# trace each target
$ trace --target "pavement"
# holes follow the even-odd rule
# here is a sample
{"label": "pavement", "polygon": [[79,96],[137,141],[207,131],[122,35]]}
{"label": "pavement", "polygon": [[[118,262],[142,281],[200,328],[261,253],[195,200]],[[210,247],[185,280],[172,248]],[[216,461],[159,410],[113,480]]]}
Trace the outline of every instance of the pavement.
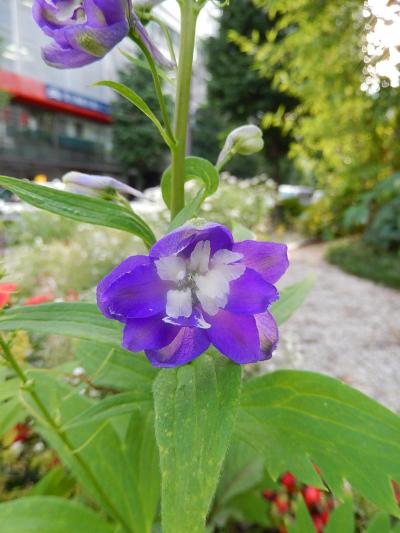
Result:
{"label": "pavement", "polygon": [[287,273],[279,284],[280,288],[299,281],[309,274],[314,272],[316,279],[315,284],[305,303],[280,329],[281,338],[279,346],[272,359],[264,364],[269,371],[279,368],[291,368],[318,371],[338,378],[369,395],[395,411],[400,412],[400,292],[348,274],[324,260],[325,245],[315,244],[297,248],[293,246],[289,253],[291,265]]}

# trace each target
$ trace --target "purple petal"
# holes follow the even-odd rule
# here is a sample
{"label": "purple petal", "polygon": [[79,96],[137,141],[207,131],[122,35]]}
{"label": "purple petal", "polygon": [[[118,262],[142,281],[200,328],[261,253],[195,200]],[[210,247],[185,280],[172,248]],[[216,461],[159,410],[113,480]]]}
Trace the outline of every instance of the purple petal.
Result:
{"label": "purple petal", "polygon": [[[90,0],[90,3],[94,3],[97,7],[103,14],[106,20],[107,24],[113,24],[120,21],[124,19],[128,19],[131,9],[131,2],[127,0]],[[89,1],[85,0],[84,6],[85,10],[88,14],[88,21],[89,19]]]}
{"label": "purple petal", "polygon": [[86,52],[98,58],[102,57],[124,38],[127,35],[129,28],[127,21],[123,20],[112,25],[101,27],[92,27],[86,24],[81,24],[67,27],[64,31],[64,35],[71,47],[76,50]]}
{"label": "purple petal", "polygon": [[50,66],[61,69],[82,67],[98,60],[100,58],[92,56],[86,52],[74,50],[70,48],[63,48],[55,42],[52,42],[42,48],[42,59]]}
{"label": "purple petal", "polygon": [[212,256],[218,249],[231,249],[233,243],[233,239],[229,230],[225,227],[219,224],[213,223],[208,223],[200,227],[195,227],[188,224],[180,227],[161,238],[151,249],[149,253],[150,257],[157,258],[163,257],[183,252],[186,257],[189,257],[198,241],[210,241]]}
{"label": "purple petal", "polygon": [[266,310],[269,305],[279,297],[278,292],[274,286],[263,279],[260,274],[251,269],[247,268],[241,277],[231,282],[229,288],[229,297],[226,309],[235,313],[253,314],[260,313]]}
{"label": "purple petal", "polygon": [[287,246],[283,244],[270,242],[259,242],[248,240],[233,244],[232,251],[243,254],[243,258],[241,262],[245,263],[247,267],[252,269],[259,273],[267,282],[274,284],[284,273],[287,269],[289,264],[287,254]]}
{"label": "purple petal", "polygon": [[178,326],[183,327],[195,327],[203,329],[208,329],[210,326],[206,321],[200,308],[198,307],[193,309],[191,316],[187,318],[182,316],[175,318],[168,316],[163,318],[164,322]]}
{"label": "purple petal", "polygon": [[173,62],[167,59],[152,41],[147,31],[136,14],[132,11],[132,25],[134,30],[152,56],[155,61],[162,67],[169,69],[173,68],[175,66]]}
{"label": "purple petal", "polygon": [[183,327],[179,329],[178,333],[174,339],[166,346],[158,350],[145,350],[146,355],[153,366],[168,368],[179,366],[188,363],[203,353],[208,347],[210,343],[205,330],[194,328]]}
{"label": "purple petal", "polygon": [[260,348],[262,356],[261,359],[264,360],[270,358],[277,345],[279,337],[278,328],[276,324],[275,320],[271,314],[267,310],[264,313],[256,315],[255,316],[256,323],[259,334],[260,340]]}
{"label": "purple petal", "polygon": [[162,319],[163,315],[156,315],[151,317],[143,318],[128,319],[124,329],[122,346],[126,349],[134,352],[146,349],[153,350],[159,349],[171,343],[179,331],[179,327],[164,323]]}
{"label": "purple petal", "polygon": [[[142,285],[140,277],[146,269],[149,269],[144,277],[150,284],[156,282],[157,284],[161,281],[156,273],[156,280],[154,280],[154,272],[155,268],[152,261],[146,256],[132,256],[128,258],[115,268],[104,278],[100,282],[97,289],[97,304],[101,312],[108,318],[124,321],[131,315],[132,310],[139,310],[138,316],[148,316],[153,315],[165,309],[165,297],[160,293],[155,295],[154,302],[150,301],[153,293],[153,288],[146,285]],[[140,305],[144,306],[140,313]],[[154,288],[159,289],[158,285]],[[151,313],[148,308],[152,309]]]}
{"label": "purple petal", "polygon": [[214,316],[206,315],[206,320],[211,324],[211,328],[206,331],[210,340],[220,352],[238,364],[243,364],[256,362],[262,359],[260,351],[260,340],[255,318],[251,316],[240,314],[236,314],[229,311],[221,310]]}

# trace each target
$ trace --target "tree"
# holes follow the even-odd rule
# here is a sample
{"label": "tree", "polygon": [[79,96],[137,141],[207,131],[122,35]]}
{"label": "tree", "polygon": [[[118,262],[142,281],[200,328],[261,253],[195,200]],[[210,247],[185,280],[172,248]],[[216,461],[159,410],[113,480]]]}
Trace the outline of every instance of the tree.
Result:
{"label": "tree", "polygon": [[[127,100],[119,96],[113,104],[112,111],[114,123],[113,134],[114,153],[116,158],[120,163],[127,175],[131,184],[141,188],[151,186],[159,183],[160,175],[168,163],[168,151],[164,142],[159,133],[154,126],[143,113],[130,104]],[[145,69],[129,64],[124,71],[119,72],[119,81],[132,88],[140,95],[159,118],[158,103],[153,84],[151,73]],[[167,104],[171,105],[171,100],[167,100]]]}
{"label": "tree", "polygon": [[328,215],[325,224],[331,235],[340,232],[342,214],[358,197],[360,193],[372,189],[378,181],[394,172],[400,165],[400,151],[398,143],[398,134],[400,126],[399,92],[383,80],[380,89],[370,92],[367,82],[371,68],[371,58],[364,57],[363,47],[366,37],[366,31],[373,26],[373,20],[365,18],[365,4],[359,0],[300,0],[261,0],[261,9],[279,17],[279,25],[268,34],[265,42],[261,43],[252,36],[242,40],[241,44],[255,59],[255,66],[260,74],[268,77],[271,71],[275,72],[273,81],[276,87],[298,99],[299,104],[295,109],[267,119],[286,128],[291,125],[292,133],[290,153],[296,164],[312,183],[324,188],[326,193],[322,203]]}
{"label": "tree", "polygon": [[[272,86],[270,80],[262,77],[253,64],[253,57],[242,50],[237,39],[239,35],[256,37],[260,44],[265,41],[265,33],[274,27],[275,21],[269,19],[265,13],[256,8],[252,0],[234,0],[221,14],[219,33],[205,42],[206,63],[210,76],[208,87],[208,100],[206,105],[197,112],[196,123],[198,131],[194,131],[194,148],[202,152],[201,155],[214,157],[212,146],[220,146],[230,129],[249,122],[261,125],[261,120],[266,112],[276,112],[282,105],[290,109],[294,104],[294,100]],[[244,175],[249,176],[249,165],[258,166],[258,170],[268,170],[273,178],[279,182],[283,179],[282,171],[290,139],[277,127],[264,132],[265,150],[257,159],[241,161],[235,158],[229,168],[242,166]],[[210,121],[204,119],[209,116],[212,124],[216,125],[216,130],[207,132],[208,144],[204,146],[204,126],[210,130]]]}

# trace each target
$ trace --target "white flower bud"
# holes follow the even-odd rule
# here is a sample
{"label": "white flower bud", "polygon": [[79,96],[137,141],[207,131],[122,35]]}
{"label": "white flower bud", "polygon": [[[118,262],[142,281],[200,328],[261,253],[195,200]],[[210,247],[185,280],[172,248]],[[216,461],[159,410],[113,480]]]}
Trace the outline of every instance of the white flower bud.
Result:
{"label": "white flower bud", "polygon": [[104,195],[117,193],[128,194],[138,197],[142,197],[142,193],[126,184],[117,180],[114,178],[106,176],[92,175],[81,173],[82,172],[71,171],[64,175],[62,179],[67,191],[88,196],[97,197],[103,197]]}
{"label": "white flower bud", "polygon": [[262,136],[262,130],[254,125],[246,125],[235,129],[228,135],[224,146],[218,158],[217,165],[224,162],[228,158],[235,154],[246,155],[250,155],[262,150],[264,143]]}

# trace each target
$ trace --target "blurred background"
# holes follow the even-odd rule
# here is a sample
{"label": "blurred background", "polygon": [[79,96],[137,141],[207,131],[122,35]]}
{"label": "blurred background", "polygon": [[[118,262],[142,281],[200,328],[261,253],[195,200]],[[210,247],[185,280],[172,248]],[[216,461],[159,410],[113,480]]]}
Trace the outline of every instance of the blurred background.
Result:
{"label": "blurred background", "polygon": [[[189,145],[192,153],[215,162],[230,130],[248,122],[262,127],[266,148],[255,156],[233,158],[222,175],[220,190],[203,204],[201,216],[229,225],[235,222],[251,229],[259,239],[288,242],[291,265],[281,287],[312,276],[315,286],[297,314],[281,328],[281,343],[272,360],[263,365],[263,372],[282,367],[310,369],[334,375],[399,412],[400,317],[400,0],[234,0],[224,10],[209,2],[200,19],[193,79]],[[161,173],[169,163],[168,155],[156,129],[137,110],[105,88],[92,86],[100,79],[119,80],[133,87],[154,110],[157,104],[151,78],[138,59],[128,60],[120,51],[137,54],[126,40],[101,61],[79,70],[61,71],[46,67],[39,52],[46,39],[31,19],[32,0],[0,0],[0,173],[62,189],[61,176],[70,169],[116,177],[144,191],[144,197],[131,203],[137,213],[145,218],[159,236],[168,221],[158,185]],[[126,256],[142,252],[140,240],[122,232],[76,223],[32,208],[0,189],[0,259],[4,275],[0,282],[0,308],[57,300],[93,300],[97,281]],[[21,494],[53,464],[54,456],[42,443],[42,448],[12,451],[16,443],[28,441],[29,429],[13,426],[0,445],[0,464],[6,465],[0,477],[0,501]],[[69,340],[17,332],[13,343],[18,355],[45,367],[69,361],[75,349]],[[167,0],[156,6],[154,13],[169,28],[175,46],[178,42],[179,14],[175,0]],[[146,28],[165,54],[169,53],[160,26],[150,22]],[[174,83],[164,85],[172,108]],[[196,191],[188,184],[188,197]]]}

